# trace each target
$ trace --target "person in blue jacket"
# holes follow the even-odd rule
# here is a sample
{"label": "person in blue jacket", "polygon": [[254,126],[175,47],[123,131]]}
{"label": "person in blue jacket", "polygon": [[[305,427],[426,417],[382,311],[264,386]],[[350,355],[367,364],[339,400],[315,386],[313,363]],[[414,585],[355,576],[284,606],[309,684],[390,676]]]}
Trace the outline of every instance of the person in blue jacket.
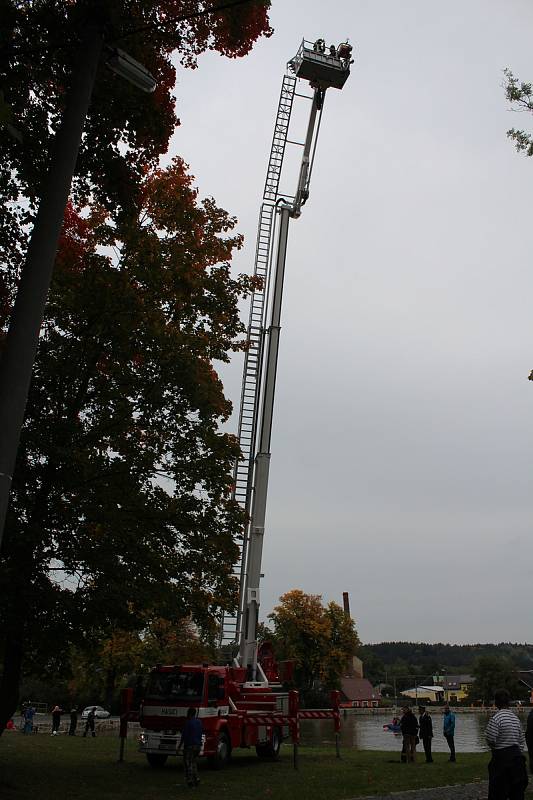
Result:
{"label": "person in blue jacket", "polygon": [[23,713],[23,719],[24,723],[23,732],[26,735],[33,733],[33,725],[35,713],[35,708],[29,704],[24,707]]}
{"label": "person in blue jacket", "polygon": [[456,762],[456,756],[454,740],[455,728],[455,714],[451,712],[449,705],[447,703],[444,708],[443,725],[443,734],[448,744],[450,751],[450,762]]}
{"label": "person in blue jacket", "polygon": [[183,746],[183,753],[186,782],[190,787],[199,785],[197,765],[197,760],[201,750],[202,744],[203,728],[201,720],[196,717],[197,709],[194,707],[190,707],[187,712],[187,718],[181,736],[177,750],[178,754]]}

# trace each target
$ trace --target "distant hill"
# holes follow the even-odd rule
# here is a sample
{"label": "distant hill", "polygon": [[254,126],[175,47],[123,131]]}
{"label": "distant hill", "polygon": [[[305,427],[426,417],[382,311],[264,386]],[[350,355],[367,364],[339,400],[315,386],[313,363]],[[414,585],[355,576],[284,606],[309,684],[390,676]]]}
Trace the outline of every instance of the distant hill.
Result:
{"label": "distant hill", "polygon": [[362,645],[357,653],[363,661],[365,677],[375,683],[388,679],[393,675],[417,675],[427,681],[431,675],[445,673],[449,674],[469,673],[476,659],[486,655],[505,657],[520,669],[533,669],[533,644],[504,643],[492,644],[455,645],[439,643],[435,644],[399,641]]}

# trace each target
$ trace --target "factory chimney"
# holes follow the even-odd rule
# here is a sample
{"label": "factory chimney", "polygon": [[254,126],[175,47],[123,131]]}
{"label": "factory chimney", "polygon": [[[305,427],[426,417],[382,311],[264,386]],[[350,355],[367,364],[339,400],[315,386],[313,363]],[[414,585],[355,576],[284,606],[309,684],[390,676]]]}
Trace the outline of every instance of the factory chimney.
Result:
{"label": "factory chimney", "polygon": [[343,602],[344,612],[346,616],[350,618],[351,616],[350,612],[349,597],[349,593],[347,592],[343,592]]}
{"label": "factory chimney", "polygon": [[[348,676],[350,677],[363,678],[363,662],[356,656],[352,656],[352,662],[348,669]],[[351,619],[349,599],[349,592],[343,592],[343,607],[345,616]]]}

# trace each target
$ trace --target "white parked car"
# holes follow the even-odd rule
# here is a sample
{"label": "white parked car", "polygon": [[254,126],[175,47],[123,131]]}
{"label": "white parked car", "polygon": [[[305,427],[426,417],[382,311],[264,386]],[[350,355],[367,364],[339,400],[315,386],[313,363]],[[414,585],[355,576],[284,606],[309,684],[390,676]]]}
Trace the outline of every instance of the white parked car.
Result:
{"label": "white parked car", "polygon": [[89,706],[84,709],[81,715],[81,719],[87,719],[89,712],[94,708],[96,709],[95,714],[95,719],[105,719],[110,717],[110,712],[104,709],[102,706],[97,705],[95,706]]}

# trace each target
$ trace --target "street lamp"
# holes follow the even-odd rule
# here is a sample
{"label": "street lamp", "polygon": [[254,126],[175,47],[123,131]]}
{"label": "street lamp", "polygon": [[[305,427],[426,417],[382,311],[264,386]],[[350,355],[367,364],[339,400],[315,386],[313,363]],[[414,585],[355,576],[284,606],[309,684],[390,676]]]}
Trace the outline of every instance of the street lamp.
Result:
{"label": "street lamp", "polygon": [[118,48],[113,48],[106,64],[110,69],[144,92],[151,93],[156,89],[156,81],[152,74],[140,63],[134,59],[129,54]]}
{"label": "street lamp", "polygon": [[[11,317],[0,365],[0,548],[4,528],[20,436],[43,315],[54,266],[58,242],[76,163],[84,125],[90,102],[104,41],[103,26],[94,20],[88,20],[76,70],[73,74],[61,123],[54,140],[49,169],[45,180]],[[153,92],[157,81],[146,68],[122,50],[114,49],[107,63],[110,68],[143,91]]]}

